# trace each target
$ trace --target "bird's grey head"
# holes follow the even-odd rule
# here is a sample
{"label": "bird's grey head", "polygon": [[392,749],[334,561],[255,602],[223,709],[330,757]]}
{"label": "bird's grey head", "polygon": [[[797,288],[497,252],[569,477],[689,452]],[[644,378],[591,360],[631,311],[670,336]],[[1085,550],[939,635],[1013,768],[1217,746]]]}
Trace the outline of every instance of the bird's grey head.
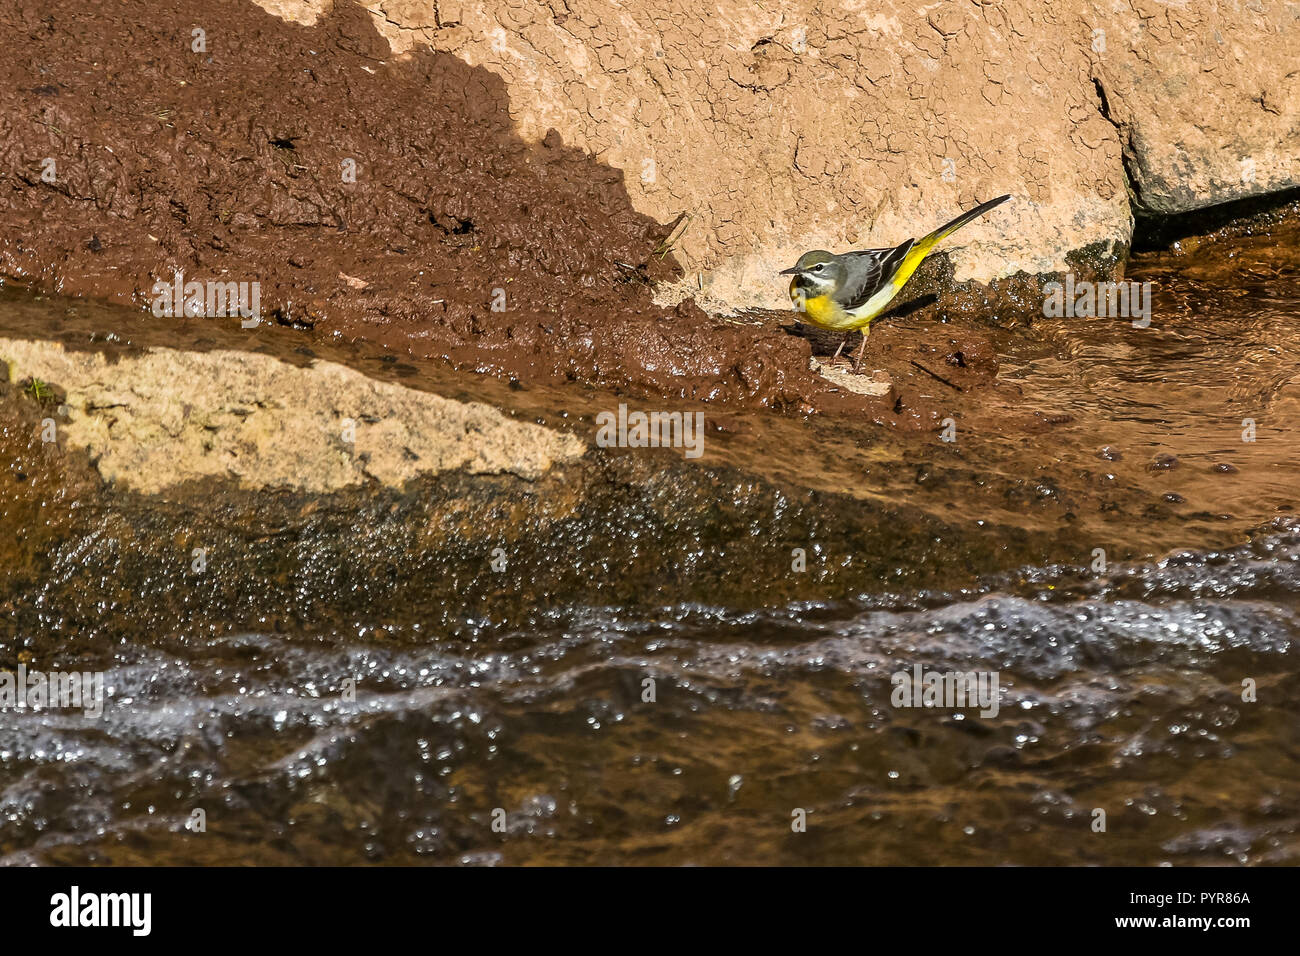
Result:
{"label": "bird's grey head", "polygon": [[779,273],[796,276],[795,283],[812,295],[823,294],[839,287],[843,281],[845,268],[841,258],[825,250],[813,250],[803,254],[794,266]]}

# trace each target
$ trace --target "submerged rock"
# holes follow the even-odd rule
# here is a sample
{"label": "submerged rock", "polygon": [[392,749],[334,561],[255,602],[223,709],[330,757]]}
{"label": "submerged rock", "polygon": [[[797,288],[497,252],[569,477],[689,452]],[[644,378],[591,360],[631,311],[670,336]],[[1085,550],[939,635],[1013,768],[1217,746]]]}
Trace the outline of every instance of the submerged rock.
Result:
{"label": "submerged rock", "polygon": [[193,479],[231,477],[244,489],[279,488],[325,493],[372,480],[395,487],[418,476],[456,469],[471,474],[510,474],[533,481],[554,464],[579,457],[586,447],[582,439],[533,424],[514,421],[488,404],[461,402],[370,378],[353,369],[323,360],[302,368],[263,354],[226,350],[204,352],[156,349],[110,358],[96,351],[72,351],[55,342],[0,338],[0,360],[7,364],[11,381],[36,380],[65,394],[66,419],[54,429],[67,445],[87,452],[104,478],[140,493],[154,493]]}

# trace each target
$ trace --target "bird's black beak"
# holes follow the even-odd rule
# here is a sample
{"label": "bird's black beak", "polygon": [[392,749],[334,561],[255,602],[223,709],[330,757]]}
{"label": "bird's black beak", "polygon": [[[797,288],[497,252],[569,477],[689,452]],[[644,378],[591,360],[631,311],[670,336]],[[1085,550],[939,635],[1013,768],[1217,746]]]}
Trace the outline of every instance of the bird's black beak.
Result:
{"label": "bird's black beak", "polygon": [[780,275],[792,275],[799,274],[801,270],[796,267],[793,267],[783,270],[778,273]]}

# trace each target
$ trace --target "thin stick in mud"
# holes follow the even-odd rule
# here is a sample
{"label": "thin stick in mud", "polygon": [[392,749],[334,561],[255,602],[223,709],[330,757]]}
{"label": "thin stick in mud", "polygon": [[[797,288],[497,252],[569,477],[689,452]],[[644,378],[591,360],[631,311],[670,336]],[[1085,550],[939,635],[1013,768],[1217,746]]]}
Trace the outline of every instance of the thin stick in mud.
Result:
{"label": "thin stick in mud", "polygon": [[963,388],[955,384],[927,368],[915,360],[911,360],[910,364],[935,379],[959,392],[964,392]]}

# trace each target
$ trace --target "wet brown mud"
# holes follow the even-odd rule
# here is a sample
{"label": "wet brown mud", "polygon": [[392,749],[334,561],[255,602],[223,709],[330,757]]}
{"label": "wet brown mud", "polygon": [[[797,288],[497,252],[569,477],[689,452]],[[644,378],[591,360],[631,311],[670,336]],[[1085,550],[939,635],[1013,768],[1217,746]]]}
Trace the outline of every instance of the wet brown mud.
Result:
{"label": "wet brown mud", "polygon": [[[55,292],[98,295],[147,307],[153,283],[180,272],[189,280],[260,281],[263,313],[281,323],[375,341],[422,357],[441,356],[457,366],[522,379],[575,380],[665,396],[783,407],[813,405],[826,390],[808,370],[806,351],[776,329],[757,333],[710,319],[689,303],[668,310],[651,304],[651,282],[673,274],[668,224],[655,223],[632,210],[619,172],[549,136],[539,145],[524,144],[514,133],[502,81],[449,55],[425,52],[395,59],[360,7],[344,4],[315,27],[292,26],[241,0],[95,5],[58,1],[8,4],[0,19],[0,114],[4,116],[0,202],[0,270]],[[188,52],[196,24],[206,31],[206,52]],[[42,179],[46,158],[53,159],[54,182]],[[345,164],[355,164],[356,182],[345,181]]]}
{"label": "wet brown mud", "polygon": [[[812,371],[808,343],[788,333],[789,315],[744,322],[706,316],[690,300],[670,309],[652,304],[652,283],[678,274],[672,255],[674,223],[656,223],[633,211],[619,172],[549,135],[539,146],[515,136],[503,83],[490,72],[430,51],[393,58],[361,8],[343,5],[313,28],[289,24],[237,0],[180,3],[159,12],[143,4],[92,6],[61,2],[11,5],[0,18],[0,108],[6,123],[0,154],[0,271],[50,292],[91,295],[148,308],[155,280],[259,281],[263,314],[279,324],[383,344],[395,351],[524,382],[579,382],[639,396],[861,416],[911,429],[937,427],[936,408],[922,397],[934,378],[873,349],[873,360],[897,384],[884,400],[839,389]],[[952,290],[951,267],[939,257],[912,282],[916,301],[943,292],[943,310],[924,314],[961,320],[949,330],[960,339],[943,356],[989,352],[982,330],[994,302],[1012,316],[1032,308],[1038,276]],[[953,363],[961,389],[979,391],[992,380]],[[185,54],[196,23],[205,31],[206,51]],[[54,181],[42,178],[50,159]]]}

